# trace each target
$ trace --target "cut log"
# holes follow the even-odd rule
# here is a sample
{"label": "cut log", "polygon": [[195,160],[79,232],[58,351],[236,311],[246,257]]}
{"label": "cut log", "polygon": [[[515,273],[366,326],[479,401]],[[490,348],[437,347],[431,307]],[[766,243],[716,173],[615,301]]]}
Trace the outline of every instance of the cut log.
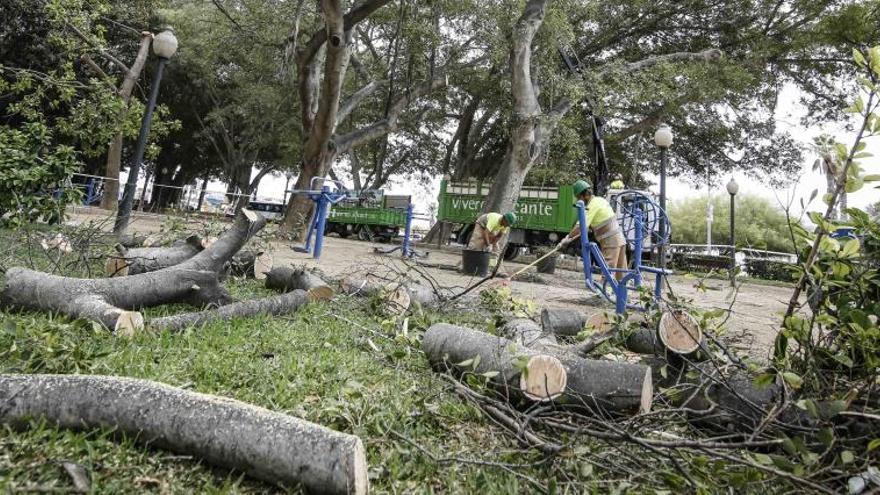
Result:
{"label": "cut log", "polygon": [[559,358],[566,369],[568,380],[567,387],[563,398],[564,402],[578,406],[583,406],[593,410],[597,408],[621,412],[636,412],[641,413],[650,411],[653,399],[652,371],[650,367],[638,364],[579,358],[563,357]]}
{"label": "cut log", "polygon": [[405,285],[412,303],[417,303],[423,307],[428,307],[436,305],[440,302],[440,295],[433,288],[419,284],[409,283]]}
{"label": "cut log", "polygon": [[534,351],[505,338],[474,330],[442,323],[431,325],[423,336],[422,347],[432,365],[437,369],[451,368],[461,372],[471,372],[479,374],[497,372],[496,376],[490,378],[490,382],[505,393],[509,399],[518,400],[522,398],[537,401],[548,401],[560,395],[566,388],[566,372],[559,360],[555,357]]}
{"label": "cut log", "polygon": [[541,314],[541,321],[544,331],[558,336],[565,336],[574,337],[584,330],[587,320],[586,316],[579,311],[568,309],[554,309],[544,308]]}
{"label": "cut log", "polygon": [[319,292],[309,292],[301,290],[294,290],[277,296],[233,303],[214,309],[199,312],[187,313],[153,319],[149,321],[149,327],[158,330],[179,331],[187,328],[200,326],[217,321],[229,321],[235,318],[262,315],[283,315],[295,312],[307,302],[325,298],[326,294]]}
{"label": "cut log", "polygon": [[646,412],[650,409],[653,399],[653,389],[651,369],[642,365],[585,359],[580,356],[580,345],[558,345],[553,335],[547,333],[536,323],[529,319],[513,319],[500,328],[501,333],[515,343],[557,358],[566,370],[567,383],[562,402],[573,404],[580,404],[592,407],[600,406],[604,409],[627,412],[634,411]]}
{"label": "cut log", "polygon": [[134,233],[127,233],[119,237],[117,242],[121,245],[126,248],[135,248],[142,247],[147,240],[147,236],[145,235]]}
{"label": "cut log", "polygon": [[143,444],[197,457],[211,464],[241,471],[270,483],[292,487],[301,486],[309,491],[337,494],[367,494],[368,476],[364,447],[358,437],[338,432],[304,420],[226,398],[182,390],[152,381],[119,377],[79,375],[0,375],[0,422],[21,428],[26,427],[32,419],[44,420],[61,428],[77,430],[108,428],[134,439]]}
{"label": "cut log", "polygon": [[308,290],[320,287],[325,287],[330,288],[328,284],[313,272],[304,267],[291,267],[283,266],[273,268],[266,273],[265,286],[270,289],[277,291],[285,292],[293,290]]}
{"label": "cut log", "polygon": [[752,433],[774,405],[782,399],[782,387],[778,382],[762,388],[755,385],[753,377],[740,370],[736,370],[728,376],[723,376],[713,363],[701,363],[692,367],[700,373],[693,385],[680,391],[677,395],[674,402],[682,407],[704,413],[695,416],[691,421],[694,425],[707,427],[727,432]]}
{"label": "cut log", "polygon": [[677,311],[664,312],[660,320],[658,328],[658,335],[665,348],[675,353],[683,355],[691,354],[700,349],[703,341],[703,334],[696,319],[687,312],[676,310]]}
{"label": "cut log", "polygon": [[177,265],[193,257],[203,250],[202,242],[199,236],[192,235],[183,242],[171,247],[153,247],[128,249],[118,243],[116,247],[118,255],[109,257],[105,264],[105,272],[107,276],[126,276],[155,271]]}
{"label": "cut log", "polygon": [[262,251],[251,251],[238,252],[232,259],[229,265],[229,273],[234,276],[249,278],[261,281],[266,280],[268,272],[272,269],[274,258],[271,253]]}
{"label": "cut log", "polygon": [[639,328],[629,336],[624,343],[624,347],[632,352],[643,354],[653,354],[659,356],[663,356],[666,352],[666,348],[659,338],[656,330],[647,328]]}

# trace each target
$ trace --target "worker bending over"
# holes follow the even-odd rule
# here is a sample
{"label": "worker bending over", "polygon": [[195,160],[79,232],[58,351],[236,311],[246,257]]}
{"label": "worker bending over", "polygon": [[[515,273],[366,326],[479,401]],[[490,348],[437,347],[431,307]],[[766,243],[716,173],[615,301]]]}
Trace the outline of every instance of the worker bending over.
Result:
{"label": "worker bending over", "polygon": [[499,247],[499,241],[503,238],[510,232],[510,228],[517,220],[515,213],[509,212],[502,214],[491,212],[482,215],[476,220],[473,232],[468,245],[468,249],[475,250],[487,250],[498,251]]}
{"label": "worker bending over", "polygon": [[625,185],[620,174],[616,174],[614,177],[614,181],[610,184],[609,188],[615,190],[621,190],[625,189]]}
{"label": "worker bending over", "polygon": [[[586,218],[587,228],[593,231],[593,240],[598,243],[603,257],[609,269],[619,269],[624,270],[628,267],[626,255],[626,240],[621,231],[617,221],[615,212],[606,199],[598,196],[594,196],[589,181],[579,180],[573,184],[573,190],[576,200],[582,200],[587,207]],[[561,250],[566,248],[572,241],[581,235],[579,221],[564,239],[556,247]],[[615,279],[620,280],[623,276],[624,272],[615,272]]]}

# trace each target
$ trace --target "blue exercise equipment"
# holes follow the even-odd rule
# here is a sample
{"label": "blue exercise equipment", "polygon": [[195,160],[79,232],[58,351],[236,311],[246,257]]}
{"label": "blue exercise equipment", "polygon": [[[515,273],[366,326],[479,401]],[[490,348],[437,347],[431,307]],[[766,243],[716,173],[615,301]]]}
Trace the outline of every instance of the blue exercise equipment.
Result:
{"label": "blue exercise equipment", "polygon": [[[645,237],[652,239],[652,249],[668,243],[670,230],[669,222],[665,212],[652,200],[638,191],[625,191],[616,197],[620,206],[618,212],[623,233],[634,254],[632,269],[613,269],[608,267],[597,243],[589,241],[586,217],[587,207],[580,199],[575,206],[578,210],[578,219],[581,231],[580,243],[586,287],[601,296],[614,305],[616,314],[622,314],[628,309],[644,311],[661,300],[662,296],[663,277],[672,273],[671,271],[641,264]],[[642,287],[643,273],[655,274],[653,301],[642,304],[630,304],[628,300],[629,292],[638,290]],[[593,262],[594,258],[603,279],[601,287],[593,279]],[[624,273],[623,277],[619,281],[614,277],[618,273]],[[659,229],[661,222],[665,223],[665,229]],[[660,232],[666,232],[661,237]]]}
{"label": "blue exercise equipment", "polygon": [[[314,242],[313,259],[320,259],[327,218],[329,214],[330,207],[348,197],[348,192],[340,181],[329,181],[322,177],[313,177],[310,183],[310,189],[305,191],[292,191],[292,193],[306,194],[316,205],[312,218],[310,222],[310,227],[303,247],[293,247],[294,251],[305,253],[313,252],[311,245],[313,234],[315,237]],[[322,181],[321,189],[315,189],[315,181]],[[337,187],[334,191],[326,182],[331,182]]]}
{"label": "blue exercise equipment", "polygon": [[385,250],[377,247],[373,249],[375,254],[389,254],[397,251],[401,251],[401,256],[405,258],[427,258],[430,252],[420,253],[411,248],[411,228],[414,215],[413,210],[413,204],[409,203],[407,207],[404,235],[402,245],[400,246]]}

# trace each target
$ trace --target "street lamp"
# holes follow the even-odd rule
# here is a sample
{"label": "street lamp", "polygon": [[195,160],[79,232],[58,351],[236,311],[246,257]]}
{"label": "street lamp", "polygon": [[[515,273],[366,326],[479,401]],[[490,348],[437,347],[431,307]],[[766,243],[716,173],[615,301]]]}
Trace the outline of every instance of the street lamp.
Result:
{"label": "street lamp", "polygon": [[735,242],[735,196],[738,191],[738,185],[732,176],[726,187],[730,197],[730,229],[729,242],[731,249],[731,267],[730,272],[731,284],[734,285],[735,283],[736,257]]}
{"label": "street lamp", "polygon": [[114,234],[119,235],[124,233],[127,227],[133,204],[136,191],[136,185],[142,163],[153,112],[156,102],[165,65],[175,53],[178,47],[178,42],[171,29],[167,29],[154,37],[152,44],[154,54],[159,58],[156,68],[150,95],[142,121],[134,156],[126,183],[122,201],[120,202],[114,227]]}
{"label": "street lamp", "polygon": [[[668,149],[671,145],[673,141],[673,134],[671,128],[665,123],[659,126],[654,135],[654,141],[660,150],[660,206],[662,211],[666,214],[666,172],[668,156]],[[665,269],[666,262],[665,255],[665,250],[662,244],[658,248],[659,261],[661,268]],[[666,222],[660,221],[660,233],[661,243],[666,237]]]}

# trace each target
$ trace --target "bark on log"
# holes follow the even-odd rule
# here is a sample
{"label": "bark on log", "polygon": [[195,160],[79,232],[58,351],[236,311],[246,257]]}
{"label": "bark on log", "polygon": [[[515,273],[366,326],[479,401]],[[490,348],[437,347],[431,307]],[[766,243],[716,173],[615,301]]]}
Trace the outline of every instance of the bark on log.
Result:
{"label": "bark on log", "polygon": [[411,302],[420,304],[421,306],[426,307],[432,306],[438,304],[440,301],[440,295],[433,288],[418,284],[406,284],[406,289],[410,297]]}
{"label": "bark on log", "polygon": [[118,255],[109,257],[105,264],[105,272],[107,276],[126,276],[155,271],[177,265],[193,257],[203,250],[202,242],[198,235],[189,236],[183,243],[169,247],[153,247],[128,249],[119,243],[116,247]]}
{"label": "bark on log", "polygon": [[157,330],[180,331],[190,327],[195,327],[218,321],[228,321],[234,318],[262,315],[283,315],[295,312],[308,302],[325,298],[319,293],[312,293],[301,290],[296,290],[276,296],[232,303],[218,308],[199,312],[186,313],[153,319],[148,322],[149,327]]}
{"label": "bark on log", "polygon": [[79,375],[0,375],[0,422],[23,428],[33,419],[45,420],[63,428],[76,430],[102,428],[110,428],[141,443],[200,458],[212,464],[245,472],[256,478],[280,485],[299,486],[321,493],[366,494],[368,490],[367,466],[364,448],[358,437],[338,432],[304,420],[230,399],[182,390],[152,381],[119,377]]}
{"label": "bark on log", "polygon": [[271,253],[260,251],[244,251],[236,254],[232,259],[229,265],[229,273],[234,276],[249,278],[261,281],[266,280],[268,272],[272,270],[274,258]]}
{"label": "bark on log", "polygon": [[703,413],[693,418],[691,422],[698,426],[708,427],[727,432],[752,432],[760,423],[775,403],[782,399],[782,386],[776,383],[764,388],[757,387],[754,383],[754,377],[738,370],[728,376],[723,376],[712,363],[704,363],[693,367],[700,371],[699,382],[688,389],[683,389],[676,398],[676,403],[682,407]]}
{"label": "bark on log", "polygon": [[[381,282],[358,276],[351,276],[343,280],[340,285],[343,293],[356,296],[372,297],[386,292],[390,298],[395,300],[398,308],[406,309],[413,303],[418,303],[424,307],[434,306],[440,303],[441,297],[433,288],[415,283],[396,284],[392,283],[387,285]],[[407,299],[397,292],[401,289],[406,292],[409,299],[405,307],[401,305]]]}
{"label": "bark on log", "polygon": [[143,246],[148,236],[134,233],[127,233],[119,237],[117,242],[121,245],[126,248],[137,248]]}
{"label": "bark on log", "polygon": [[523,397],[537,401],[551,400],[566,390],[566,372],[558,359],[519,345],[508,339],[469,329],[447,324],[439,323],[431,326],[423,335],[422,348],[432,365],[437,369],[453,368],[460,372],[473,372],[479,374],[490,372],[499,372],[490,381],[507,395],[509,399],[519,399]]}
{"label": "bark on log", "polygon": [[587,317],[577,310],[565,309],[552,309],[544,308],[541,313],[541,322],[545,332],[560,336],[565,336],[574,337],[584,330],[587,321]]}
{"label": "bark on log", "polygon": [[643,412],[649,411],[653,400],[653,389],[651,368],[641,365],[586,359],[579,356],[580,345],[558,345],[554,336],[546,332],[534,321],[527,319],[515,319],[506,323],[501,329],[501,333],[517,344],[526,346],[535,351],[556,357],[565,368],[567,379],[566,389],[560,401],[568,404],[585,405],[592,408],[599,406],[603,409],[626,412],[636,411]]}
{"label": "bark on log", "polygon": [[659,338],[655,329],[645,328],[639,328],[628,337],[624,344],[625,348],[633,352],[641,354],[653,354],[659,356],[663,356],[666,352],[666,348]]}
{"label": "bark on log", "polygon": [[650,411],[653,400],[653,392],[652,371],[650,367],[638,364],[567,357],[559,358],[567,371],[568,380],[567,387],[563,398],[566,403],[593,409],[599,407],[603,409],[624,412],[637,412],[641,413]]}
{"label": "bark on log", "polygon": [[304,267],[298,267],[296,268],[283,266],[273,268],[266,273],[265,286],[268,288],[276,291],[285,292],[293,290],[308,290],[323,287],[329,288],[328,284],[318,276]]}

